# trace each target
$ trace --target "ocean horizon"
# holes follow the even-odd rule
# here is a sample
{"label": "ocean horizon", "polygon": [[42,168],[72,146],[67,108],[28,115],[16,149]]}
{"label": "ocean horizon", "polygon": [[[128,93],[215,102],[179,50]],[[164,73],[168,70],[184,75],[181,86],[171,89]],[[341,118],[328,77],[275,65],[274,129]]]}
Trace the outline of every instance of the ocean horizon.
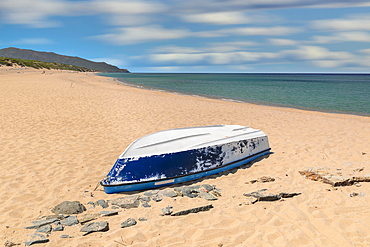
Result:
{"label": "ocean horizon", "polygon": [[370,116],[370,74],[300,73],[101,73],[100,75],[114,78],[119,82],[131,86],[169,92],[241,102],[273,106],[295,108],[316,111],[357,115],[366,116]]}

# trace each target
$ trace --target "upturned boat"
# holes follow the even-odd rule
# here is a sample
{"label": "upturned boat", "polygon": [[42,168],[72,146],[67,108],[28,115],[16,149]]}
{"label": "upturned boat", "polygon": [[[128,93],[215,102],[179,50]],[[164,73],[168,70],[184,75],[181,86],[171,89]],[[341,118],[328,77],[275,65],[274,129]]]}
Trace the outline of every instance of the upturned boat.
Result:
{"label": "upturned boat", "polygon": [[260,130],[238,125],[215,125],[208,126],[174,129],[162,131],[147,135],[135,141],[121,154],[108,174],[100,183],[104,187],[104,191],[109,194],[116,193],[150,189],[162,186],[180,183],[201,178],[222,172],[240,166],[269,153],[270,149],[268,139],[265,133]]}

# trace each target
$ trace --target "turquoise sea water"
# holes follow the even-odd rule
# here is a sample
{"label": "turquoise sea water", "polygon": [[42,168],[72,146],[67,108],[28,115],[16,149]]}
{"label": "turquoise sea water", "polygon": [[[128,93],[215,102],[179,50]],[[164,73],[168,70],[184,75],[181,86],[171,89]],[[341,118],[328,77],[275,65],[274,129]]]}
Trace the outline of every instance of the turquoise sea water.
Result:
{"label": "turquoise sea water", "polygon": [[370,116],[370,75],[340,74],[170,74],[160,73],[156,74],[136,73],[103,73],[102,76],[114,77],[119,81],[127,84],[159,90],[210,97],[261,104],[269,105],[290,107],[313,110]]}

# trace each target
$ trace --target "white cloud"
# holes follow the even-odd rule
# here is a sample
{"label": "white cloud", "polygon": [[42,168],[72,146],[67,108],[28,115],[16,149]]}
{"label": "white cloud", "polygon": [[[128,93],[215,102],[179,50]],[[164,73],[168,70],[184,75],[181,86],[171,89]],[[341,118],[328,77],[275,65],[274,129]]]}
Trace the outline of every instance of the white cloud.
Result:
{"label": "white cloud", "polygon": [[338,32],[331,36],[313,36],[313,40],[312,43],[326,44],[331,43],[350,42],[350,41],[355,42],[370,42],[370,34],[366,32]]}
{"label": "white cloud", "polygon": [[250,52],[241,50],[229,52],[211,52],[209,47],[192,48],[182,47],[175,47],[173,46],[168,49],[162,47],[156,50],[156,52],[140,58],[150,62],[154,65],[161,66],[193,66],[202,64],[204,66],[235,66],[248,67],[252,65],[269,64],[294,63],[303,62],[307,61],[317,67],[324,68],[350,67],[354,68],[359,66],[364,67],[370,67],[370,49],[360,51],[362,54],[355,55],[348,52],[338,51],[331,51],[323,47],[317,46],[299,46],[295,49],[287,50],[283,50],[275,52]]}
{"label": "white cloud", "polygon": [[292,55],[296,58],[299,58],[305,60],[327,60],[331,59],[336,60],[347,60],[354,59],[354,55],[350,53],[346,52],[333,52],[328,50],[328,49],[318,46],[302,46],[295,50],[287,50],[282,52],[288,55]]}
{"label": "white cloud", "polygon": [[332,19],[322,20],[317,20],[312,22],[312,27],[319,30],[332,31],[370,31],[370,16],[368,15],[355,15],[347,18]]}
{"label": "white cloud", "polygon": [[177,39],[186,37],[190,36],[190,32],[186,30],[166,29],[161,27],[157,25],[153,25],[149,26],[125,27],[116,29],[117,32],[93,37],[95,38],[119,45],[127,45],[140,43],[152,41],[162,40]]}
{"label": "white cloud", "polygon": [[294,40],[286,39],[269,39],[269,42],[274,45],[281,46],[293,46],[298,44],[298,42]]}
{"label": "white cloud", "polygon": [[24,24],[29,25],[33,27],[53,27],[58,25],[58,23],[48,20],[49,17],[54,16],[65,15],[69,15],[71,8],[71,4],[60,0],[0,0],[0,9],[1,17],[2,21],[13,24]]}
{"label": "white cloud", "polygon": [[196,23],[206,23],[220,25],[240,24],[244,24],[252,22],[252,20],[240,12],[215,12],[213,13],[208,13],[194,14],[186,15],[182,16],[182,19],[187,22]]}

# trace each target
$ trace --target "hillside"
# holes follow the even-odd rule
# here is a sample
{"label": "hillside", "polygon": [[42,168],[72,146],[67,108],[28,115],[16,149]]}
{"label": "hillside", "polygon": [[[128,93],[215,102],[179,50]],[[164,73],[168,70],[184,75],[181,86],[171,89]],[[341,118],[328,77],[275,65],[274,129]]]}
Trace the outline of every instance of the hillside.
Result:
{"label": "hillside", "polygon": [[81,58],[61,55],[51,52],[40,52],[31,50],[9,47],[11,48],[0,49],[0,57],[4,57],[22,59],[53,63],[64,64],[85,68],[96,71],[103,72],[118,72],[129,73],[128,69],[119,69],[118,67],[108,64],[104,62],[95,62],[91,61]]}
{"label": "hillside", "polygon": [[23,67],[30,67],[38,69],[49,69],[68,70],[86,72],[95,72],[95,70],[85,68],[71,65],[57,63],[53,62],[53,63],[49,62],[45,62],[33,60],[29,60],[13,58],[4,57],[0,57],[0,66],[12,66],[17,65]]}

